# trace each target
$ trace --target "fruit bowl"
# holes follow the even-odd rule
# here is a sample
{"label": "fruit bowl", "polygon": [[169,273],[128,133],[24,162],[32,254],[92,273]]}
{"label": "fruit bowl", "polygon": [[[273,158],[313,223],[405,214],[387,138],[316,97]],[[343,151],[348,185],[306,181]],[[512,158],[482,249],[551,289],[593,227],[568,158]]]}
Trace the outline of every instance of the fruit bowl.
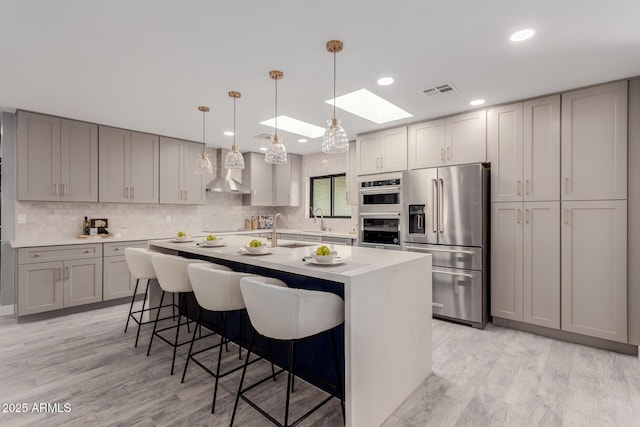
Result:
{"label": "fruit bowl", "polygon": [[256,246],[253,247],[247,244],[245,247],[246,251],[250,253],[261,253],[265,251],[266,249],[266,245]]}
{"label": "fruit bowl", "polygon": [[329,263],[333,262],[333,261],[337,255],[337,251],[332,251],[327,255],[318,255],[315,251],[311,254],[317,263]]}

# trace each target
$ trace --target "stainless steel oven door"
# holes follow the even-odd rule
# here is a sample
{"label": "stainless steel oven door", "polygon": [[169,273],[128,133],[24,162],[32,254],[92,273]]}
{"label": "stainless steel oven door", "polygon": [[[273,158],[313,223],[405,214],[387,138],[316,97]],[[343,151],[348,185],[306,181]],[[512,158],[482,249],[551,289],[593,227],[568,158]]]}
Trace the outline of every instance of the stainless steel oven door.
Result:
{"label": "stainless steel oven door", "polygon": [[359,188],[359,212],[398,212],[402,209],[401,200],[401,191],[400,186],[387,186],[383,187],[377,187]]}
{"label": "stainless steel oven door", "polygon": [[392,213],[376,212],[378,213],[361,213],[359,216],[359,238],[360,246],[401,250],[401,216],[400,212]]}

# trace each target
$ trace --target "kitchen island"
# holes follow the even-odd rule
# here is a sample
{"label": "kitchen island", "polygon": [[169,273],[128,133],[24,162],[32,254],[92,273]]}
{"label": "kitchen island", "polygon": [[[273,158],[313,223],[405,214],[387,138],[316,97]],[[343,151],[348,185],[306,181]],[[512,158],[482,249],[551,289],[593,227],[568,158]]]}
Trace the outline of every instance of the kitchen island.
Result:
{"label": "kitchen island", "polygon": [[[268,255],[254,256],[238,253],[250,239],[245,236],[224,236],[225,246],[213,248],[198,246],[196,242],[177,243],[169,241],[155,241],[148,243],[151,249],[190,257],[199,258],[232,266],[246,266],[245,270],[275,277],[282,273],[327,283],[328,287],[341,285],[345,304],[344,347],[346,413],[348,426],[376,426],[384,422],[392,413],[431,372],[431,256],[423,254],[339,245],[332,247],[345,262],[339,265],[315,265],[301,260],[314,250],[317,245],[301,246],[299,242],[280,241],[278,248],[268,248]],[[159,298],[156,293],[151,299]]]}

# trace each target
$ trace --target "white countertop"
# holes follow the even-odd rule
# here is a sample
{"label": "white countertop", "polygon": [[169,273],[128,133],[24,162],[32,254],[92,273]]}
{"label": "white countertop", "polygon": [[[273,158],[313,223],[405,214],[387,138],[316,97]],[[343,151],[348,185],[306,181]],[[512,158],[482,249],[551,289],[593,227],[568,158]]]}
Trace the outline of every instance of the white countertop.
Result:
{"label": "white countertop", "polygon": [[[86,238],[73,237],[67,238],[58,238],[38,240],[10,240],[9,244],[11,248],[54,246],[103,243],[111,243],[135,241],[143,241],[168,239],[172,237],[165,234],[142,234],[138,235],[128,234],[124,234],[120,237],[107,236],[107,237],[90,236]],[[296,234],[303,235],[357,239],[355,234],[339,232],[327,232],[308,230],[284,229],[278,229],[277,233]],[[255,235],[259,233],[271,233],[271,229],[258,229],[254,230],[213,232],[213,234],[222,236],[231,235]],[[192,235],[196,239],[212,233],[209,232],[199,232]]]}
{"label": "white countertop", "polygon": [[349,281],[346,278],[384,269],[421,258],[425,258],[431,256],[420,253],[369,248],[353,246],[324,244],[332,250],[337,251],[339,257],[344,259],[345,263],[341,265],[319,265],[306,261],[302,261],[302,257],[309,256],[321,243],[315,243],[305,247],[291,248],[279,246],[282,245],[300,243],[279,239],[278,243],[279,247],[274,248],[268,247],[266,255],[251,255],[238,253],[251,240],[248,236],[236,235],[223,236],[225,247],[211,247],[197,246],[197,242],[176,243],[169,240],[152,241],[151,246],[206,256],[282,271],[344,283]]}

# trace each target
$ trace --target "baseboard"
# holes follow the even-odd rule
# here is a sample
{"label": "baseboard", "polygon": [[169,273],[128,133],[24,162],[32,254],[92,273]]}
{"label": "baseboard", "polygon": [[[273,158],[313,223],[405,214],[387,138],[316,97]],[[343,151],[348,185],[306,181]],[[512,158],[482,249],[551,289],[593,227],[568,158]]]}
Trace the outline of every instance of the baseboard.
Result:
{"label": "baseboard", "polygon": [[[18,323],[27,323],[27,322],[43,320],[76,313],[84,312],[131,302],[131,297],[125,297],[121,298],[77,306],[66,308],[40,313],[21,316],[18,317]],[[135,297],[136,301],[144,299],[144,294],[139,294]]]}
{"label": "baseboard", "polygon": [[8,305],[4,306],[0,306],[0,316],[13,316],[14,314],[14,305]]}
{"label": "baseboard", "polygon": [[499,326],[503,326],[531,333],[583,345],[635,356],[639,355],[638,346],[624,343],[616,342],[599,338],[587,336],[566,331],[553,329],[512,320],[495,317],[493,317],[492,323]]}

